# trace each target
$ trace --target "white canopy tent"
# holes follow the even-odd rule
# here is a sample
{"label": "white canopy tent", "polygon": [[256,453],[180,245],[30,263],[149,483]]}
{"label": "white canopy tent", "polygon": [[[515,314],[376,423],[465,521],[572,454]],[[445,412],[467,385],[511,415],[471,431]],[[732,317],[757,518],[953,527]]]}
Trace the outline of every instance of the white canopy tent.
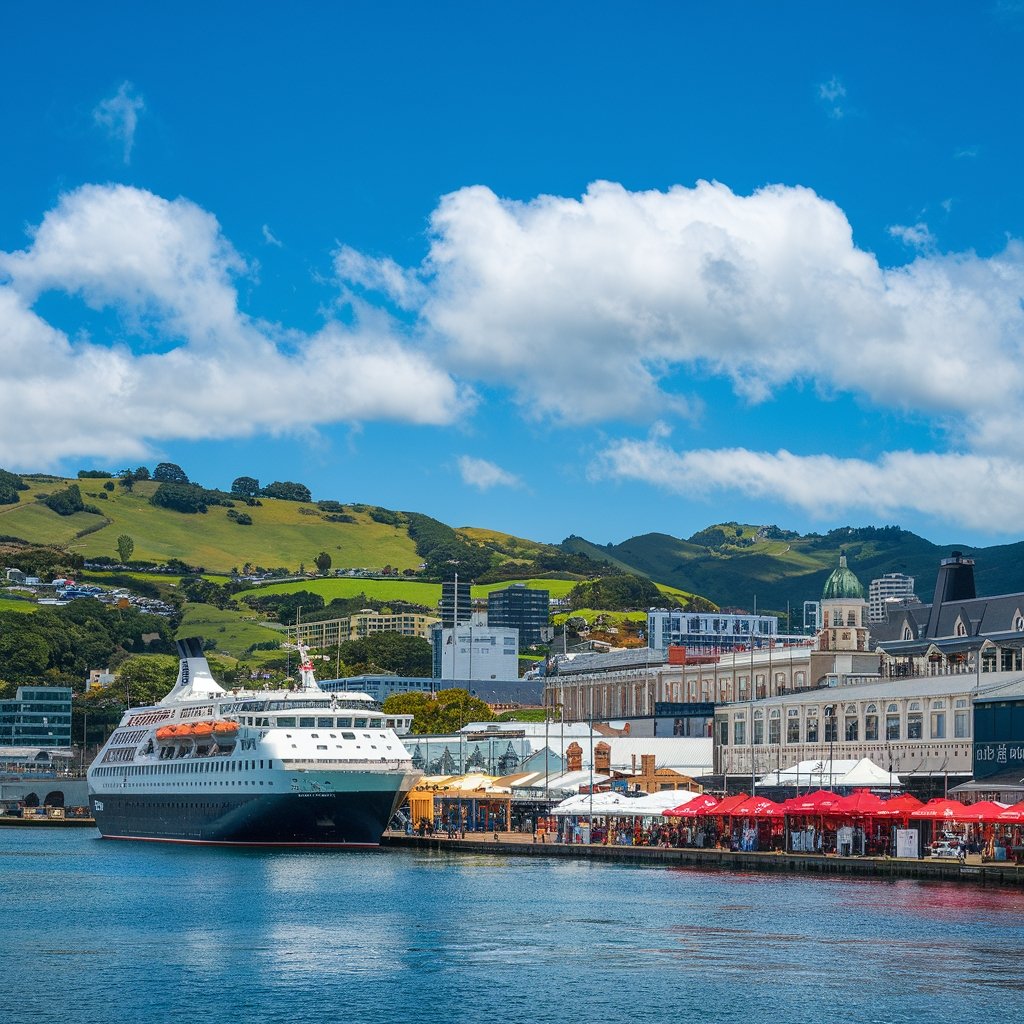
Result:
{"label": "white canopy tent", "polygon": [[882,768],[866,757],[859,760],[837,760],[805,761],[765,776],[756,783],[756,788],[768,788],[791,787],[798,789],[823,788],[827,789],[846,788],[897,789],[903,787],[899,776]]}
{"label": "white canopy tent", "polygon": [[594,794],[592,800],[590,794],[581,794],[568,798],[554,808],[551,813],[555,815],[599,815],[603,817],[634,817],[661,816],[668,810],[682,805],[700,795],[686,790],[659,791],[642,797],[630,797],[614,792],[603,792]]}

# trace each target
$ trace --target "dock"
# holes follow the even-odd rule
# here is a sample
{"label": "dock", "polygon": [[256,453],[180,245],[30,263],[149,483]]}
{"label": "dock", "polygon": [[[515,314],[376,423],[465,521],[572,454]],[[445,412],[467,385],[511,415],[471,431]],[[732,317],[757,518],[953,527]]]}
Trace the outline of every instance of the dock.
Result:
{"label": "dock", "polygon": [[21,817],[12,815],[0,815],[0,827],[51,828],[96,828],[95,818],[90,817],[80,817],[29,815]]}
{"label": "dock", "polygon": [[916,880],[966,884],[989,887],[1024,887],[1024,865],[1001,862],[982,862],[979,856],[969,856],[964,864],[955,859],[919,859],[768,852],[743,852],[714,849],[555,843],[549,835],[545,843],[531,834],[513,833],[490,833],[471,833],[463,837],[419,836],[387,831],[380,843],[384,848],[408,848],[431,852],[589,860],[639,865],[724,871]]}

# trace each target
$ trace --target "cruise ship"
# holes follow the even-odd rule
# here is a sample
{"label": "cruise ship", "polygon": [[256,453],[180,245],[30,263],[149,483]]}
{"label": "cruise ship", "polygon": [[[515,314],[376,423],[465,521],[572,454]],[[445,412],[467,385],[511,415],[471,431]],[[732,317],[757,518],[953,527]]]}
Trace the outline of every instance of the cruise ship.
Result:
{"label": "cruise ship", "polygon": [[400,737],[411,726],[411,716],[386,715],[366,693],[327,693],[318,687],[307,651],[300,647],[301,677],[296,690],[226,690],[213,679],[199,639],[178,640],[180,666],[174,689],[155,706],[129,709],[88,770],[89,805],[103,838],[252,846],[375,847],[395,810],[420,777]]}

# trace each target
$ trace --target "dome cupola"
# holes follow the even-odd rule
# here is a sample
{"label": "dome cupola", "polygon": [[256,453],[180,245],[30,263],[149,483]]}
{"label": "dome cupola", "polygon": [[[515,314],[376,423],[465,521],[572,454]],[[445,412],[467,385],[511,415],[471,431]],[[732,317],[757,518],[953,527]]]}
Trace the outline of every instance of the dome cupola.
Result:
{"label": "dome cupola", "polygon": [[822,596],[822,601],[831,601],[849,599],[864,599],[864,589],[857,577],[847,566],[845,552],[840,552],[840,565],[832,572],[825,584]]}

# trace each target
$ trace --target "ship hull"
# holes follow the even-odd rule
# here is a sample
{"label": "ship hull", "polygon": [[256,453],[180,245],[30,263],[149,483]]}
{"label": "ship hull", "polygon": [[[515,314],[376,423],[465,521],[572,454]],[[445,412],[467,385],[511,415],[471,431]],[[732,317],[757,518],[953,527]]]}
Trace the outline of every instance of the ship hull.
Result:
{"label": "ship hull", "polygon": [[91,802],[96,824],[104,838],[204,844],[253,846],[376,847],[402,795],[399,791],[332,793],[234,794],[147,794],[135,793],[94,795]]}

